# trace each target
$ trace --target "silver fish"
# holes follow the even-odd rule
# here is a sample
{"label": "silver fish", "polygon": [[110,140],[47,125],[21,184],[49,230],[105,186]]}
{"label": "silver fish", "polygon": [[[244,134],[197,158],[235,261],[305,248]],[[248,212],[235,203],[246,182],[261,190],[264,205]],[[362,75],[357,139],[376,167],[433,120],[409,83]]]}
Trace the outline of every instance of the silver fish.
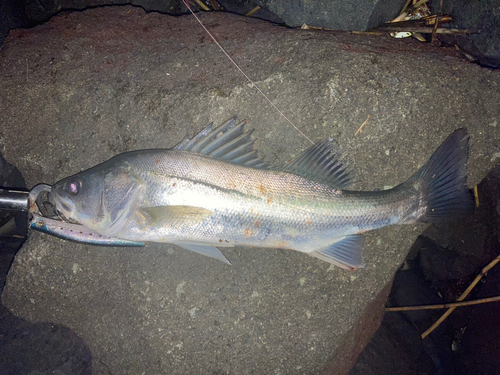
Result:
{"label": "silver fish", "polygon": [[53,202],[62,215],[104,235],[136,242],[167,242],[229,263],[218,248],[240,246],[289,249],[302,252],[349,270],[363,267],[362,251],[365,237],[360,233],[390,225],[440,221],[459,218],[467,214],[474,205],[465,184],[469,136],[464,129],[458,129],[448,137],[424,166],[405,182],[390,190],[372,192],[343,190],[351,184],[350,173],[330,140],[323,141],[306,150],[285,166],[273,167],[264,162],[253,148],[252,132],[245,132],[243,123],[238,125],[234,117],[214,130],[211,124],[192,139],[188,137],[172,149],[139,150],[122,154],[90,169],[57,182],[52,188]]}

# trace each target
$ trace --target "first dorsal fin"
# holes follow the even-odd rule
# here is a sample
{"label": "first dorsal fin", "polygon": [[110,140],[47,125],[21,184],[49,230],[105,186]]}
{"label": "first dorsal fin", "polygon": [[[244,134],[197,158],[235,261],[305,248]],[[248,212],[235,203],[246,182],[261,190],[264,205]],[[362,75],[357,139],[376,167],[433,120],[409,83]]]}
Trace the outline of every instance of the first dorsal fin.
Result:
{"label": "first dorsal fin", "polygon": [[266,169],[270,167],[267,163],[263,161],[253,147],[254,141],[252,138],[252,131],[245,132],[244,126],[247,122],[236,123],[236,115],[226,122],[214,129],[212,123],[191,139],[187,135],[174,149],[201,154],[229,162],[249,167]]}
{"label": "first dorsal fin", "polygon": [[332,139],[327,139],[314,145],[300,154],[284,167],[284,170],[301,176],[310,179],[327,184],[338,189],[344,189],[352,184],[352,175],[346,163],[341,160],[342,154],[340,150],[334,147]]}

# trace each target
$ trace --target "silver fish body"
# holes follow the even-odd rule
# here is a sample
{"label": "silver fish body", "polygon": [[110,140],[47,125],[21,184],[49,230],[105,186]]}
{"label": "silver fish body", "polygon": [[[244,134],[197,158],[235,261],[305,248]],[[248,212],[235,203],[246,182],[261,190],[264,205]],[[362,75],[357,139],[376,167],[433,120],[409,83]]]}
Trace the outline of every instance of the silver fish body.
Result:
{"label": "silver fish body", "polygon": [[340,159],[340,154],[328,140],[315,145],[282,168],[272,167],[263,162],[252,149],[250,134],[244,132],[244,124],[237,125],[234,118],[214,130],[209,126],[193,139],[188,138],[172,149],[135,151],[119,155],[93,168],[60,181],[52,187],[53,199],[58,210],[64,215],[104,235],[136,242],[167,242],[228,262],[216,247],[248,246],[289,249],[304,252],[347,269],[352,269],[363,266],[361,254],[364,238],[360,233],[389,225],[411,223],[418,221],[436,221],[465,214],[471,208],[471,201],[465,186],[465,164],[467,156],[467,133],[459,129],[442,145],[428,163],[408,181],[390,190],[375,192],[364,192],[344,190],[350,183],[349,172]]}

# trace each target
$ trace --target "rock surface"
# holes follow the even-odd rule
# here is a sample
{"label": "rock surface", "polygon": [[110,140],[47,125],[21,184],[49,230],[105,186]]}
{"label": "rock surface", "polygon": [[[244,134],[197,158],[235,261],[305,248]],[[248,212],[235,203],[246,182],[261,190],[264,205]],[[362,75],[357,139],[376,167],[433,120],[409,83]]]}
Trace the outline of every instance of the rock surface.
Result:
{"label": "rock surface", "polygon": [[474,60],[481,65],[496,68],[500,68],[500,7],[498,2],[492,1],[473,0],[469,1],[443,0],[433,0],[429,3],[435,14],[446,14],[452,17],[453,23],[448,26],[460,29],[469,29],[477,31],[467,35],[440,35],[439,38],[442,42],[452,46],[456,45],[469,54],[468,58]]}
{"label": "rock surface", "polygon": [[[393,276],[423,226],[390,227],[369,234],[364,254],[367,268],[351,273],[296,252],[241,248],[224,251],[232,266],[168,245],[152,245],[142,249],[101,248],[70,243],[33,232],[13,262],[2,297],[3,304],[16,315],[31,322],[52,322],[69,328],[83,339],[92,354],[92,373],[204,373],[259,374],[346,373],[379,324]],[[35,29],[11,31],[0,56],[0,119],[0,147],[7,160],[19,167],[29,187],[42,182],[51,183],[128,150],[174,146],[188,131],[191,135],[211,121],[219,123],[236,114],[249,121],[262,154],[272,163],[284,163],[309,145],[308,141],[284,121],[240,75],[192,17],[170,17],[130,7],[114,7],[62,14]],[[308,137],[315,141],[334,136],[352,162],[358,178],[355,189],[368,190],[396,185],[412,175],[454,128],[467,127],[471,135],[470,182],[476,185],[500,156],[498,111],[500,77],[497,73],[463,62],[450,50],[432,48],[416,41],[280,28],[261,21],[225,14],[205,14],[201,18],[237,62]],[[358,136],[354,133],[370,117]]]}

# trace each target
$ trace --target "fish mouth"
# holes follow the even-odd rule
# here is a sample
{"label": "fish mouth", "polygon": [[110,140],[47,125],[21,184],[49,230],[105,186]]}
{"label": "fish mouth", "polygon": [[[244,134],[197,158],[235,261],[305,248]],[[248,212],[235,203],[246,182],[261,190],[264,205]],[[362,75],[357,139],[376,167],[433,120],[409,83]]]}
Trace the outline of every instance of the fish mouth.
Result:
{"label": "fish mouth", "polygon": [[70,205],[69,207],[65,202],[56,202],[56,206],[55,204],[57,214],[58,214],[63,221],[74,223],[79,223],[79,222],[72,218]]}
{"label": "fish mouth", "polygon": [[65,212],[70,212],[71,210],[71,209],[66,203],[62,202],[59,203],[61,209],[58,211]]}
{"label": "fish mouth", "polygon": [[67,214],[67,212],[71,212],[69,208],[65,203],[61,203],[62,209],[56,208],[57,215],[61,218],[60,219],[66,222],[72,223],[75,224],[80,224],[80,222],[79,222],[71,217],[71,216]]}
{"label": "fish mouth", "polygon": [[60,218],[64,221],[77,224],[81,224],[72,216],[73,209],[73,205],[70,200],[64,198],[65,197],[58,193],[57,189],[53,189],[50,197],[50,201],[54,206],[57,213]]}

